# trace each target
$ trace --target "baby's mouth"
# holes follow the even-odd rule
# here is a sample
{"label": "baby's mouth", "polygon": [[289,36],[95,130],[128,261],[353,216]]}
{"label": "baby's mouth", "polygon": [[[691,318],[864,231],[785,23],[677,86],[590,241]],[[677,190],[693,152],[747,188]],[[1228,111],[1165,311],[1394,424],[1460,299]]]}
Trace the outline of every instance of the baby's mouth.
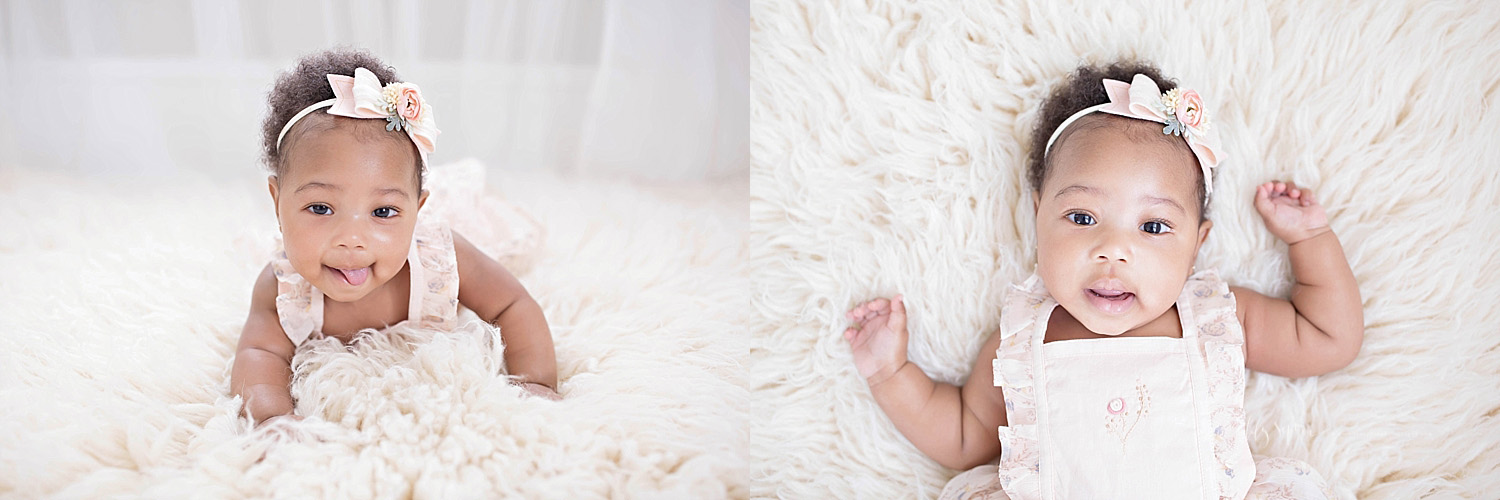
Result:
{"label": "baby's mouth", "polygon": [[1087,292],[1088,301],[1101,312],[1112,315],[1122,314],[1130,310],[1135,301],[1135,293],[1119,290],[1089,288]]}
{"label": "baby's mouth", "polygon": [[1093,289],[1088,289],[1088,292],[1095,296],[1108,300],[1125,300],[1134,295],[1133,293],[1119,290]]}
{"label": "baby's mouth", "polygon": [[370,270],[368,266],[355,269],[342,269],[325,266],[343,278],[346,283],[352,286],[358,286],[364,283],[368,278]]}

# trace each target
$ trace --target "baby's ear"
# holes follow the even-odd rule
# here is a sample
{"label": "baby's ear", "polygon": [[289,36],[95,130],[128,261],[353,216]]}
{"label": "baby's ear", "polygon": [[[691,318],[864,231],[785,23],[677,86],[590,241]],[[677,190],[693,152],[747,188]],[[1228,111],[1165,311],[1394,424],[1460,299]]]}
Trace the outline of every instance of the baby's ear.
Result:
{"label": "baby's ear", "polygon": [[279,207],[279,194],[277,177],[275,174],[268,176],[268,189],[273,201],[272,209],[278,224],[278,232],[281,228],[281,226]]}
{"label": "baby's ear", "polygon": [[425,189],[420,192],[419,196],[419,200],[418,211],[424,206],[430,192]]}
{"label": "baby's ear", "polygon": [[1210,233],[1213,224],[1211,220],[1205,220],[1200,224],[1198,245],[1199,249],[1205,243]]}
{"label": "baby's ear", "polygon": [[273,175],[268,176],[268,186],[269,192],[273,200],[273,208],[278,201],[278,195],[277,176],[273,174]]}

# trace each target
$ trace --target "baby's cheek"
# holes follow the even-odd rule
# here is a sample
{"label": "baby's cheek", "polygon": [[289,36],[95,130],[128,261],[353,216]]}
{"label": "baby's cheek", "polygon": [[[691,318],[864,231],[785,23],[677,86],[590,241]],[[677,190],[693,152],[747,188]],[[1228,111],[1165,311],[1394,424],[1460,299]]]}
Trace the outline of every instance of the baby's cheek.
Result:
{"label": "baby's cheek", "polygon": [[288,260],[299,274],[306,276],[313,271],[315,267],[320,269],[321,263],[317,262],[316,255],[310,252],[293,240],[289,240],[285,242],[284,247]]}
{"label": "baby's cheek", "polygon": [[380,261],[383,265],[384,269],[379,270],[380,274],[387,278],[393,277],[402,270],[407,260],[410,244],[409,242],[405,245],[401,245],[393,244],[382,248],[382,254]]}

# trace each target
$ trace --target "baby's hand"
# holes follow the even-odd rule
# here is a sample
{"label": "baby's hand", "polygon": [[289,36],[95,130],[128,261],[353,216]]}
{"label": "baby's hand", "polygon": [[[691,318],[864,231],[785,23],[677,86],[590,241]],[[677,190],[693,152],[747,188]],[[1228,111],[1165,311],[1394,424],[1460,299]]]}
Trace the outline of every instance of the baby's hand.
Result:
{"label": "baby's hand", "polygon": [[1327,217],[1323,207],[1316,202],[1311,191],[1297,187],[1289,182],[1272,181],[1261,185],[1257,188],[1254,204],[1269,229],[1275,236],[1289,244],[1293,244],[1329,231]]}
{"label": "baby's hand", "polygon": [[556,391],[549,387],[540,384],[527,382],[520,386],[527,395],[531,396],[540,397],[555,401],[563,399]]}
{"label": "baby's hand", "polygon": [[291,423],[303,421],[304,417],[300,415],[286,414],[271,417],[256,425],[257,429],[266,430],[264,435],[269,442],[269,446],[263,449],[256,461],[258,463],[262,462],[270,451],[271,447],[291,443],[298,443],[316,440],[317,439]]}
{"label": "baby's hand", "polygon": [[860,375],[872,386],[884,381],[899,370],[907,362],[907,343],[908,333],[906,327],[907,316],[902,295],[898,295],[892,300],[879,298],[860,305],[845,314],[855,325],[844,331],[844,338],[850,342],[856,367]]}
{"label": "baby's hand", "polygon": [[300,421],[304,420],[304,416],[291,413],[287,414],[273,416],[268,418],[255,425],[258,427],[266,427],[277,421],[283,420],[292,421]]}

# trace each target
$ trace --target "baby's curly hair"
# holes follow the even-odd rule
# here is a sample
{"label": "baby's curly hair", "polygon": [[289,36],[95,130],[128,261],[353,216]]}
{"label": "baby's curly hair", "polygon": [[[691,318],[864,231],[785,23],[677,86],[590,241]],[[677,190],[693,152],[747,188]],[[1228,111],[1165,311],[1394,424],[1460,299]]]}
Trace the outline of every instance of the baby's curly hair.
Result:
{"label": "baby's curly hair", "polygon": [[[1163,93],[1177,87],[1175,80],[1164,77],[1159,69],[1148,63],[1137,61],[1118,61],[1103,67],[1095,65],[1081,65],[1061,83],[1057,85],[1042,103],[1038,122],[1031,136],[1031,148],[1027,163],[1027,179],[1033,190],[1039,190],[1050,168],[1046,147],[1048,140],[1059,125],[1071,115],[1088,107],[1109,102],[1108,96],[1100,80],[1107,79],[1130,82],[1136,74],[1142,74],[1154,81]],[[1207,196],[1201,170],[1199,170],[1197,196],[1201,219],[1207,219]]]}
{"label": "baby's curly hair", "polygon": [[[263,160],[268,168],[279,177],[285,172],[285,154],[278,150],[277,138],[282,129],[293,116],[308,106],[335,97],[327,78],[329,74],[347,75],[352,76],[356,68],[363,67],[377,76],[382,84],[400,81],[395,69],[365,50],[343,47],[339,47],[307,55],[299,59],[295,67],[280,74],[268,95],[268,111],[262,124]],[[420,188],[423,166],[422,159],[413,146],[413,153],[416,158],[416,177]],[[291,133],[284,140],[284,145],[293,142]]]}

